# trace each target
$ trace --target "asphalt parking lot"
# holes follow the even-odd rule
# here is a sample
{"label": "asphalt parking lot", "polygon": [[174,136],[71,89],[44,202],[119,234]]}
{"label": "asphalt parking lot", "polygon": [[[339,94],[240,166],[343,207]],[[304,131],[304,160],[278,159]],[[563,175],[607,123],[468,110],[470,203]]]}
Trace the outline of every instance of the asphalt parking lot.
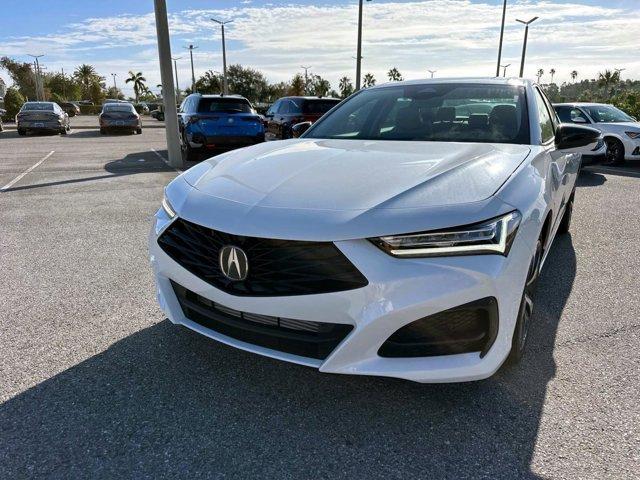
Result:
{"label": "asphalt parking lot", "polygon": [[[170,324],[156,306],[151,271],[146,258],[146,236],[164,186],[178,173],[164,163],[164,130],[146,129],[142,135],[104,136],[88,128],[63,136],[18,136],[14,130],[0,133],[0,259],[3,278],[0,287],[0,478],[490,478],[619,479],[640,478],[640,289],[637,281],[640,270],[640,166],[622,169],[594,167],[580,176],[571,236],[557,239],[543,272],[527,356],[522,367],[504,370],[489,380],[467,384],[423,385],[390,379],[325,375],[314,370],[244,353]],[[14,182],[24,171],[37,164],[35,168]]]}

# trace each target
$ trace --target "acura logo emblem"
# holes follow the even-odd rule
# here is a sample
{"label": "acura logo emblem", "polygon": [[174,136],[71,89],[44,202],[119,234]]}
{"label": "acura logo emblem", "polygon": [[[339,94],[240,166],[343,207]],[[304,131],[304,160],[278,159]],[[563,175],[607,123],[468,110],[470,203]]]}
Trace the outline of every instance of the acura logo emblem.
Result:
{"label": "acura logo emblem", "polygon": [[249,265],[246,253],[241,248],[234,246],[225,246],[220,250],[219,257],[219,263],[222,273],[229,279],[235,281],[241,281],[246,279],[248,272]]}

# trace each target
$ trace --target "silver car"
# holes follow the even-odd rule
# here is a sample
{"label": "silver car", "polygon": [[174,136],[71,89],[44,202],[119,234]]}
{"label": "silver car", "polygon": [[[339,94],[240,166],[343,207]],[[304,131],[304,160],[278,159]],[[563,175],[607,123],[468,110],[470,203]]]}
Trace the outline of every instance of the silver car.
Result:
{"label": "silver car", "polygon": [[68,114],[55,102],[33,102],[29,101],[22,106],[16,117],[17,130],[19,135],[24,136],[30,131],[42,131],[59,133],[65,135],[70,129],[70,123]]}

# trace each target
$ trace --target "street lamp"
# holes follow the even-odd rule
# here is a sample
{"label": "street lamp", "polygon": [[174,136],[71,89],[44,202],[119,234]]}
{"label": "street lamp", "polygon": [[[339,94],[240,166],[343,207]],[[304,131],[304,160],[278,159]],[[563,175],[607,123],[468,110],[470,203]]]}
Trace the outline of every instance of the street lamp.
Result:
{"label": "street lamp", "polygon": [[520,77],[523,77],[525,60],[527,44],[529,25],[540,17],[537,16],[527,21],[519,20],[521,19],[516,19],[516,21],[525,25],[525,29],[523,46],[521,62],[520,71]]}
{"label": "street lamp", "polygon": [[172,57],[172,58],[174,65],[175,78],[176,96],[177,101],[180,101],[180,92],[178,79],[177,60],[181,59],[183,57]]}
{"label": "street lamp", "polygon": [[304,69],[305,73],[305,94],[307,93],[308,83],[308,70],[312,67],[310,66],[301,66],[300,68]]}
{"label": "street lamp", "polygon": [[499,75],[501,64],[501,59],[503,42],[505,22],[507,0],[503,0],[503,6],[501,26],[499,45],[497,64],[496,73],[496,77],[499,77]]}
{"label": "street lamp", "polygon": [[228,95],[227,69],[226,64],[226,55],[225,36],[225,32],[224,28],[226,24],[230,23],[234,20],[223,21],[225,22],[212,18],[209,20],[211,20],[221,25],[222,46],[223,56],[223,91],[224,95]]}
{"label": "street lamp", "polygon": [[[357,47],[356,62],[356,85],[355,89],[356,91],[360,90],[361,86],[361,71],[362,49],[362,26],[363,4],[363,0],[359,0],[358,19]],[[372,0],[365,0],[370,1]]]}
{"label": "street lamp", "polygon": [[192,45],[194,44],[190,44],[188,47],[184,47],[190,51],[191,71],[192,75],[192,79],[191,92],[195,94],[195,76],[194,72],[193,55],[193,50],[198,48],[199,47]]}
{"label": "street lamp", "polygon": [[615,68],[614,71],[618,73],[619,81],[621,78],[621,72],[625,71],[627,69],[625,68]]}
{"label": "street lamp", "polygon": [[[39,58],[44,56],[44,54],[37,55],[29,54],[27,55],[35,59],[35,68],[36,90],[36,99],[39,100],[42,94],[42,100],[44,100],[44,91],[41,81],[40,75],[40,71]],[[42,88],[42,93],[41,91]]]}
{"label": "street lamp", "polygon": [[436,70],[427,70],[430,74],[430,78],[434,78],[434,74],[438,71]]}
{"label": "street lamp", "polygon": [[501,68],[503,68],[503,77],[506,77],[506,69],[512,64],[508,64],[504,65],[500,65]]}
{"label": "street lamp", "polygon": [[117,74],[115,73],[110,73],[111,77],[112,75],[114,86],[114,93],[118,92],[117,91],[116,78]]}

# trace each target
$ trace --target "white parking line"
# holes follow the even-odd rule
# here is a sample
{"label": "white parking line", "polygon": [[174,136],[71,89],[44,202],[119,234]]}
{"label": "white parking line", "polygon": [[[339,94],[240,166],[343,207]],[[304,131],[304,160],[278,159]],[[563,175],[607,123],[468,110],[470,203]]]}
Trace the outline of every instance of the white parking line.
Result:
{"label": "white parking line", "polygon": [[176,172],[181,173],[181,170],[178,169],[170,165],[167,159],[154,149],[152,147],[151,150],[152,151],[168,166],[176,171]]}
{"label": "white parking line", "polygon": [[51,151],[45,156],[35,164],[19,175],[7,184],[1,188],[0,187],[0,192],[4,191],[10,188],[19,181],[25,176],[36,168],[46,160],[52,155],[53,155],[54,151]]}

